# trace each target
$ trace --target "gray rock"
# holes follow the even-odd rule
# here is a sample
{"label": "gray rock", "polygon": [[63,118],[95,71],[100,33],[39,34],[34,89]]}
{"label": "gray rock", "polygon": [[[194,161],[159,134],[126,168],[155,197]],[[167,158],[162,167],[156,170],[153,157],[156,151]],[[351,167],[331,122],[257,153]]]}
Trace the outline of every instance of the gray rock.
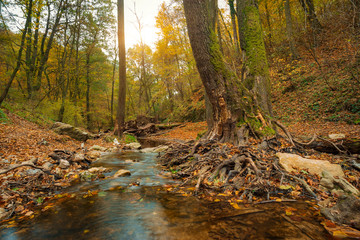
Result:
{"label": "gray rock", "polygon": [[161,145],[157,147],[154,149],[155,154],[156,153],[163,152],[167,151],[169,147],[164,145]]}
{"label": "gray rock", "polygon": [[39,169],[29,169],[27,170],[26,171],[26,175],[32,175],[30,176],[36,175],[41,173],[43,172]]}
{"label": "gray rock", "polygon": [[113,177],[115,178],[119,177],[130,176],[131,174],[131,172],[129,170],[121,169],[119,170],[115,173]]}
{"label": "gray rock", "polygon": [[338,200],[335,206],[331,208],[323,208],[321,209],[321,213],[326,217],[333,221],[338,223],[350,225],[350,226],[355,228],[360,229],[360,200],[356,197],[352,195],[342,195]]}
{"label": "gray rock", "polygon": [[[320,182],[320,184],[330,190],[332,190],[337,187],[337,190],[340,190],[346,193],[357,195],[360,195],[360,191],[356,188],[344,178],[340,177],[338,179],[334,178],[334,177],[331,173],[327,171],[323,171],[322,174],[322,178]],[[340,192],[335,192],[337,191],[333,192],[338,195],[342,195],[342,193]],[[324,186],[322,183],[326,183],[325,184]],[[325,186],[327,183],[329,185]],[[332,187],[331,185],[332,183]]]}
{"label": "gray rock", "polygon": [[103,152],[107,151],[106,150],[106,148],[96,145],[94,145],[89,149],[91,150],[95,150]]}
{"label": "gray rock", "polygon": [[45,171],[50,171],[54,165],[52,163],[48,162],[47,162],[42,165],[42,166]]}
{"label": "gray rock", "polygon": [[320,183],[321,186],[325,187],[325,188],[330,190],[334,188],[334,185],[332,180],[327,178],[321,178]]}
{"label": "gray rock", "polygon": [[92,151],[91,151],[87,153],[86,152],[87,157],[93,160],[94,160],[98,159],[101,155],[101,152],[99,151],[94,150]]}
{"label": "gray rock", "polygon": [[86,181],[90,181],[94,178],[96,178],[96,174],[92,173],[88,170],[81,172],[79,174],[81,180]]}
{"label": "gray rock", "polygon": [[76,162],[84,161],[85,159],[85,155],[83,154],[77,153],[79,154],[75,154],[73,161]]}
{"label": "gray rock", "polygon": [[330,139],[334,140],[343,139],[346,137],[345,134],[330,134],[328,135]]}
{"label": "gray rock", "polygon": [[85,140],[89,139],[93,138],[93,135],[87,132],[74,127],[72,125],[59,122],[55,122],[52,127],[51,127],[53,131],[61,135],[67,135],[76,140],[83,141],[87,141]]}
{"label": "gray rock", "polygon": [[101,173],[110,171],[109,169],[102,167],[95,167],[88,169],[88,172],[93,173]]}
{"label": "gray rock", "polygon": [[279,152],[275,154],[279,159],[279,163],[285,170],[289,172],[293,171],[297,171],[296,168],[299,169],[306,169],[312,174],[316,174],[320,176],[321,176],[324,170],[330,173],[334,176],[336,176],[343,177],[344,175],[340,165],[336,164],[332,164],[329,162],[325,160],[319,160],[302,158],[301,156],[295,154],[283,153],[279,153]]}
{"label": "gray rock", "polygon": [[141,144],[136,142],[131,143],[125,145],[125,146],[133,150],[136,150],[141,148]]}
{"label": "gray rock", "polygon": [[59,164],[59,168],[64,169],[66,169],[70,167],[70,165],[69,161],[62,159],[61,159]]}
{"label": "gray rock", "polygon": [[145,149],[141,149],[140,152],[145,153],[153,153],[155,150],[155,148],[143,148]]}
{"label": "gray rock", "polygon": [[8,213],[6,210],[7,209],[1,208],[0,209],[0,220],[1,220],[7,217]]}
{"label": "gray rock", "polygon": [[127,159],[123,162],[128,163],[134,163],[136,161],[129,159]]}

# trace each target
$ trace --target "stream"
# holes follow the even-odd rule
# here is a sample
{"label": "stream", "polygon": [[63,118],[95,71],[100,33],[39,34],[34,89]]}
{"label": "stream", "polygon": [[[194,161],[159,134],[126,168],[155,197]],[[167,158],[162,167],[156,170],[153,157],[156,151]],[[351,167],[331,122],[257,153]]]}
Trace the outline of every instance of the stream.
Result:
{"label": "stream", "polygon": [[[0,239],[16,240],[21,239],[331,239],[319,223],[307,215],[310,204],[303,202],[285,202],[250,206],[234,209],[226,201],[214,202],[206,201],[193,196],[184,196],[179,193],[167,191],[164,185],[177,184],[174,180],[164,177],[156,164],[156,153],[123,152],[105,155],[92,165],[113,168],[109,176],[119,169],[128,169],[133,174],[128,177],[110,178],[77,184],[68,189],[68,193],[75,193],[99,190],[99,194],[86,197],[68,198],[32,219],[18,223],[13,227],[0,229]],[[285,208],[297,208],[297,217],[285,216]]]}

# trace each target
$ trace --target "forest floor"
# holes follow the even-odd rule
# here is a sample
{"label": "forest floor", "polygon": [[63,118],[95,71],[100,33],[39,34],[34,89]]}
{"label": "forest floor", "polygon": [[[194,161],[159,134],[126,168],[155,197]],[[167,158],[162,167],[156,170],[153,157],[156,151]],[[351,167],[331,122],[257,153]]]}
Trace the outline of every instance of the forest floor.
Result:
{"label": "forest floor", "polygon": [[[81,142],[74,140],[69,137],[57,134],[47,128],[30,122],[12,113],[7,113],[10,121],[6,124],[0,124],[0,168],[5,169],[10,166],[15,166],[36,159],[35,165],[40,167],[49,161],[55,165],[51,170],[52,174],[36,171],[36,168],[22,167],[3,174],[0,171],[0,189],[2,193],[0,200],[0,209],[7,209],[6,213],[23,218],[32,218],[39,207],[48,207],[42,204],[49,199],[60,197],[55,192],[69,186],[74,181],[80,178],[81,173],[86,171],[81,164],[72,163],[69,168],[61,169],[49,155],[57,150],[65,150],[74,154],[83,152],[95,145],[102,147],[111,151],[116,151],[119,147],[114,149],[114,143],[105,141],[105,137],[86,141],[83,146]],[[176,164],[173,166],[167,165],[175,178],[182,178],[187,184],[192,185],[189,192],[184,194],[197,194],[201,188],[214,193],[207,194],[201,193],[200,195],[211,201],[229,201],[234,208],[239,208],[238,203],[247,202],[240,190],[227,187],[219,181],[210,182],[204,181],[200,184],[198,179],[203,170],[201,167],[190,169],[194,170],[185,178],[179,174],[184,173],[184,169],[176,169]],[[352,138],[359,138],[360,125],[349,125],[345,123],[325,122],[313,122],[296,122],[287,126],[294,136],[310,136],[314,133],[324,137],[332,133],[340,133]],[[196,140],[206,129],[206,121],[196,123],[184,123],[180,126],[166,131],[162,134],[150,138],[161,140],[165,139],[183,142],[179,148],[174,148],[177,155],[171,155],[177,159],[194,159],[188,155],[192,145],[185,142]],[[282,181],[278,177],[266,179],[276,188],[281,189],[280,195],[274,195],[267,200],[266,197],[256,195],[252,196],[250,201],[256,203],[281,201],[292,198],[304,198],[306,189],[301,187],[301,183],[295,183],[290,179]],[[316,190],[320,200],[329,206],[334,206],[338,196],[333,194],[325,193],[319,190],[320,177],[298,171],[291,176],[304,178],[307,185]],[[221,161],[229,161],[235,154],[243,154],[232,146],[225,144],[207,143],[197,148],[194,153],[205,156],[213,149],[226,149],[227,156]],[[360,173],[348,167],[345,171],[347,180],[360,190],[360,185],[359,181]],[[344,164],[343,160],[333,154],[323,154],[312,152],[311,158],[327,160],[333,163]],[[274,159],[274,154],[248,149],[245,153],[254,156]],[[294,191],[289,194],[288,188],[292,183]],[[250,171],[247,178],[251,179],[255,174]],[[215,169],[218,162],[214,161],[211,169]],[[282,148],[290,147],[285,143],[281,143]],[[254,141],[251,148],[256,146],[260,143]],[[327,222],[329,226],[333,223]],[[95,178],[101,177],[98,174]]]}

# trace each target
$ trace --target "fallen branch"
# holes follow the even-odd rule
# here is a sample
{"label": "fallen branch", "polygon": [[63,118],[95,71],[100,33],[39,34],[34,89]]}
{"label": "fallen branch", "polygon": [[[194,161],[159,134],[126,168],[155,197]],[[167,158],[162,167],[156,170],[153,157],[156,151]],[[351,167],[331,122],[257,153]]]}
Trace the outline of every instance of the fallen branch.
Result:
{"label": "fallen branch", "polygon": [[38,166],[33,165],[35,164],[26,163],[25,164],[21,164],[8,169],[0,172],[0,176],[1,174],[5,174],[9,172],[18,168],[26,166],[31,167],[37,169],[39,169],[44,172],[43,168]]}
{"label": "fallen branch", "polygon": [[303,186],[307,192],[317,200],[318,200],[318,199],[317,195],[313,192],[310,186],[302,179],[292,175],[284,173],[286,174],[284,175],[290,178],[292,178],[296,180],[303,185]]}

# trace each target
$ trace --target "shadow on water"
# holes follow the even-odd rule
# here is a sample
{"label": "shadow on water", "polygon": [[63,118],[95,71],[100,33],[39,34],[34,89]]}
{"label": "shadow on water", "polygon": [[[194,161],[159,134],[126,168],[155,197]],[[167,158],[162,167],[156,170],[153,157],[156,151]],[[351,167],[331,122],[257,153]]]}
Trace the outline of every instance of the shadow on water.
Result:
{"label": "shadow on water", "polygon": [[[159,175],[160,170],[156,167],[155,154],[133,153],[108,154],[93,165],[111,167],[115,171],[119,169],[127,169],[132,172],[132,176],[115,179],[111,178],[100,181],[89,182],[72,187],[69,191],[76,192],[98,189],[104,193],[85,198],[70,198],[33,219],[20,223],[15,227],[1,230],[0,239],[119,239],[329,239],[322,227],[316,222],[310,219],[293,220],[284,216],[285,203],[237,209],[230,208],[227,202],[208,202],[191,196],[185,197],[179,194],[167,192],[161,185],[175,183],[170,179],[165,178]],[[306,210],[309,206],[305,203],[290,203],[286,205]],[[139,186],[128,186],[135,181],[141,182]],[[130,159],[136,162],[125,161]]]}

